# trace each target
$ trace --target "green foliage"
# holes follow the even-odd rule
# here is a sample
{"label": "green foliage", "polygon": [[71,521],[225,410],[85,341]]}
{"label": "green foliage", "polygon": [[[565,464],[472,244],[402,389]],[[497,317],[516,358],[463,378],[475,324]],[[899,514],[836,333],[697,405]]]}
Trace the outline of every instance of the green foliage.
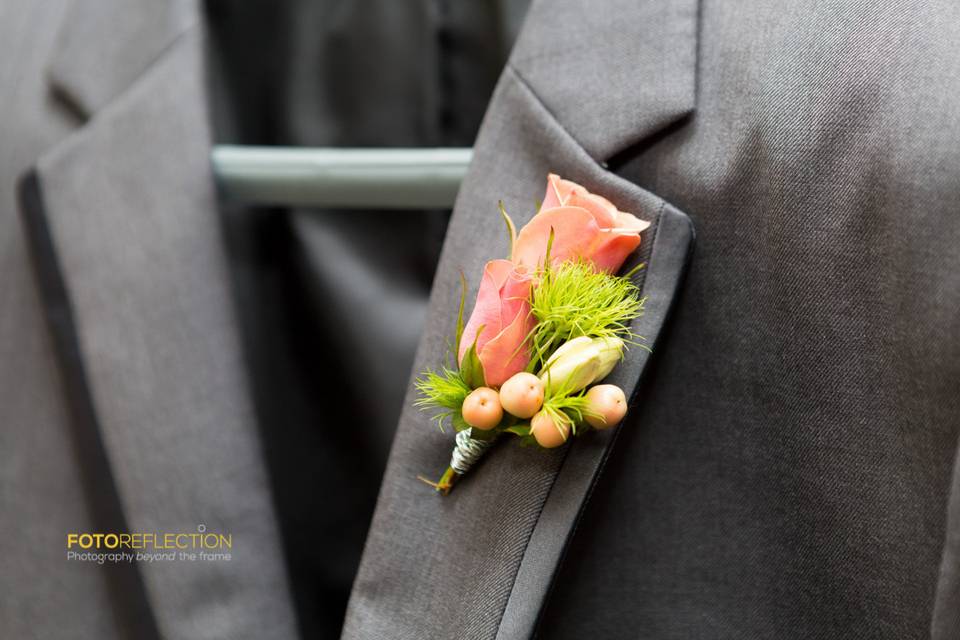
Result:
{"label": "green foliage", "polygon": [[516,227],[512,219],[507,212],[502,201],[498,201],[499,210],[507,228],[509,239],[509,256],[512,261],[514,248],[517,236],[517,232]]}
{"label": "green foliage", "polygon": [[571,339],[582,336],[602,338],[618,337],[629,343],[636,337],[630,330],[630,323],[642,314],[645,298],[640,298],[638,288],[626,277],[612,275],[597,271],[588,261],[566,261],[543,270],[539,285],[533,289],[531,296],[531,309],[538,322],[530,337],[535,361],[542,365],[560,345]]}
{"label": "green foliage", "polygon": [[[452,410],[449,416],[455,431],[458,432],[465,430],[472,428],[463,418],[460,410]],[[441,431],[443,430],[441,425]]]}
{"label": "green foliage", "polygon": [[586,416],[597,416],[589,408],[589,402],[585,395],[586,389],[572,395],[563,392],[553,395],[545,400],[542,410],[552,417],[556,424],[564,423],[570,425],[573,435],[578,435],[578,428],[582,428]]}
{"label": "green foliage", "polygon": [[468,428],[460,413],[463,401],[472,390],[458,372],[444,366],[440,372],[429,370],[419,377],[414,384],[419,393],[419,397],[413,405],[421,409],[436,409],[440,410],[434,417],[442,431],[445,419],[449,419],[457,431]]}
{"label": "green foliage", "polygon": [[461,270],[460,275],[461,292],[456,327],[453,356],[455,362],[459,353],[460,345],[464,328],[464,314],[467,286],[466,278]]}
{"label": "green foliage", "polygon": [[524,422],[505,428],[503,431],[522,437],[529,436],[531,432],[531,426],[529,422]]}
{"label": "green foliage", "polygon": [[[485,386],[485,375],[482,364],[476,351],[476,342],[469,347],[460,365],[460,371],[459,375],[464,383],[472,390],[480,387]],[[477,335],[482,334],[483,326],[478,330]]]}

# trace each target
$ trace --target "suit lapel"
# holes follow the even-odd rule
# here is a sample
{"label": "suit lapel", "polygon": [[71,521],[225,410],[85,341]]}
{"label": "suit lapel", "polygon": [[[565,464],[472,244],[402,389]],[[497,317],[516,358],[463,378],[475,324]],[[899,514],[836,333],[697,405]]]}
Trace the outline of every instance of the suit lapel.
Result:
{"label": "suit lapel", "polygon": [[946,532],[944,540],[940,571],[935,592],[931,631],[931,640],[946,640],[957,637],[957,633],[960,632],[960,607],[957,606],[960,601],[960,447],[958,447],[954,465],[953,478],[949,491],[947,510]]}
{"label": "suit lapel", "polygon": [[293,638],[295,627],[277,531],[245,377],[209,165],[209,140],[202,79],[202,40],[199,26],[188,26],[177,33],[129,86],[84,84],[85,74],[74,75],[76,95],[91,109],[114,93],[81,130],[42,158],[23,190],[25,210],[52,331],[56,332],[71,395],[83,397],[72,405],[79,428],[87,428],[90,443],[102,442],[103,456],[87,456],[82,464],[107,464],[123,517],[113,520],[133,532],[172,533],[206,531],[231,535],[234,542],[230,561],[136,563],[161,637],[192,638],[210,635],[234,638]]}
{"label": "suit lapel", "polygon": [[[344,638],[410,638],[435,637],[527,638],[533,631],[562,554],[617,432],[595,433],[558,452],[523,448],[501,441],[446,499],[435,495],[415,477],[442,468],[449,459],[452,437],[438,432],[427,416],[410,407],[416,395],[409,390],[346,619]],[[460,192],[431,297],[428,319],[415,363],[416,370],[438,366],[444,359],[448,337],[453,334],[459,270],[469,275],[474,287],[485,260],[506,255],[506,241],[495,207],[501,197],[519,225],[534,214],[534,199],[541,195],[547,173],[553,171],[609,198],[619,206],[653,222],[638,259],[650,262],[643,291],[649,298],[646,314],[635,328],[654,345],[677,289],[694,235],[686,217],[655,195],[618,178],[598,165],[594,157],[608,153],[615,145],[595,143],[589,152],[580,142],[590,139],[590,132],[570,126],[583,117],[572,110],[564,127],[516,69],[508,67],[501,79],[477,142],[473,164]],[[631,395],[647,363],[646,352],[635,348],[616,373],[616,381]],[[642,137],[652,135],[669,120],[636,124],[631,130]],[[609,115],[590,125],[600,131]],[[525,28],[533,29],[536,10]]]}
{"label": "suit lapel", "polygon": [[89,117],[128,87],[189,27],[199,20],[197,0],[79,0],[72,3],[58,37],[58,46],[49,63],[48,75],[56,92],[70,103],[81,116]]}
{"label": "suit lapel", "polygon": [[698,0],[608,0],[601,4],[577,0],[550,0],[533,3],[527,16],[524,29],[511,55],[510,64],[531,88],[561,127],[568,131],[594,160],[605,161],[628,148],[649,140],[692,113],[695,105]]}
{"label": "suit lapel", "polygon": [[[522,559],[497,637],[506,639],[532,636],[564,554],[602,469],[619,433],[618,429],[610,433],[595,433],[570,447],[545,502]],[[656,225],[647,239],[649,245],[643,253],[647,263],[642,288],[647,301],[645,314],[635,322],[633,330],[646,339],[645,344],[655,348],[682,281],[694,238],[693,229],[688,217],[667,203],[662,203],[655,217]],[[646,369],[652,352],[634,348],[626,359],[605,381],[622,387],[633,406],[639,403],[639,382]]]}

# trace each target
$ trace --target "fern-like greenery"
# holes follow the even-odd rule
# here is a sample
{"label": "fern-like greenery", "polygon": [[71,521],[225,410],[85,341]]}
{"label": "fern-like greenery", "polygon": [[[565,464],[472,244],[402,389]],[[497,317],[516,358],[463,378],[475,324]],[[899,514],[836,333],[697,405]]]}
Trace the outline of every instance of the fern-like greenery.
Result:
{"label": "fern-like greenery", "polygon": [[530,340],[536,365],[542,365],[558,347],[570,339],[582,336],[597,337],[619,337],[629,344],[637,338],[630,329],[630,323],[642,314],[645,298],[641,298],[638,289],[627,276],[617,276],[598,271],[587,261],[566,261],[543,270],[539,285],[534,288],[531,295],[531,310],[537,321]]}
{"label": "fern-like greenery", "polygon": [[416,407],[423,409],[436,409],[440,410],[434,417],[442,431],[445,420],[450,419],[459,430],[460,414],[463,402],[471,390],[459,372],[444,366],[439,372],[430,370],[418,377],[414,384],[419,393],[419,397],[414,403]]}
{"label": "fern-like greenery", "polygon": [[584,424],[586,416],[596,416],[589,408],[589,403],[583,390],[575,395],[561,394],[555,395],[545,400],[542,410],[552,418],[556,424],[565,424],[571,427],[572,435],[577,435],[577,428]]}

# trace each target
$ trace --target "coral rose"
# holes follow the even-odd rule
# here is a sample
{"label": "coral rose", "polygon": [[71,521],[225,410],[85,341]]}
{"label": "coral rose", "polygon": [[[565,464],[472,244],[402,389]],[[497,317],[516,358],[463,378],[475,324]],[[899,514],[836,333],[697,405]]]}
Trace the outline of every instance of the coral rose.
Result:
{"label": "coral rose", "polygon": [[543,263],[551,230],[555,233],[551,251],[551,263],[580,258],[590,260],[599,269],[609,273],[618,271],[627,257],[640,245],[640,233],[651,225],[631,214],[620,211],[611,202],[575,183],[550,173],[544,201],[539,211],[517,236],[512,258],[515,264],[535,269]]}
{"label": "coral rose", "polygon": [[626,259],[640,244],[640,233],[650,225],[628,213],[619,211],[611,202],[575,183],[550,173],[546,194],[540,210],[519,233],[514,241],[511,260],[493,260],[486,264],[476,303],[461,337],[458,358],[460,364],[473,344],[483,369],[486,386],[497,387],[529,364],[530,358],[528,339],[536,321],[530,312],[529,297],[534,275],[544,261],[551,231],[555,234],[551,250],[551,264],[574,259],[589,260],[600,270],[610,273],[618,271]]}
{"label": "coral rose", "polygon": [[523,371],[530,361],[530,356],[527,339],[536,321],[530,311],[529,299],[532,278],[525,268],[517,268],[510,260],[491,260],[486,264],[473,311],[464,329],[460,342],[458,361],[462,362],[471,345],[476,345],[476,353],[483,367],[485,381],[488,386],[497,387],[518,372]]}

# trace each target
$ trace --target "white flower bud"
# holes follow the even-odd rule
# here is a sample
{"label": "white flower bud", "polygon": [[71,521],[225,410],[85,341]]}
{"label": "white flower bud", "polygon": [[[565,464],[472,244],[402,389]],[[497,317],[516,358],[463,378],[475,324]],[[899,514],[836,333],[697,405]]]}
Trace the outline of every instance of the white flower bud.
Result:
{"label": "white flower bud", "polygon": [[546,384],[548,394],[560,390],[570,393],[575,393],[601,380],[609,374],[621,359],[624,346],[623,340],[615,337],[605,338],[593,338],[582,336],[566,342],[548,359],[539,376]]}

